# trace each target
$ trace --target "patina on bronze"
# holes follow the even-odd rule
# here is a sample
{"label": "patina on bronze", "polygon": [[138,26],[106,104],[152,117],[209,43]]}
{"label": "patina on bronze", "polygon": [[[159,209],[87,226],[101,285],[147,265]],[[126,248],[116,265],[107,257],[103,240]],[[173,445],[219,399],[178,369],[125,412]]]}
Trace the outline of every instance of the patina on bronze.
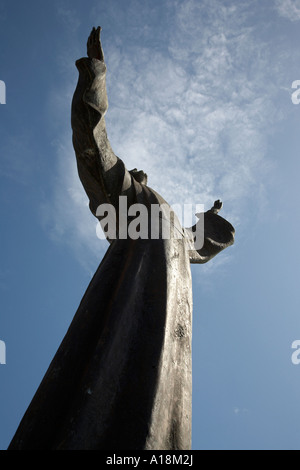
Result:
{"label": "patina on bronze", "polygon": [[[117,239],[112,241],[80,304],[77,312],[30,405],[27,410],[10,445],[9,450],[80,450],[125,450],[188,450],[191,446],[192,367],[191,360],[192,320],[192,289],[190,263],[205,263],[234,241],[234,228],[218,214],[223,203],[216,201],[215,206],[204,214],[205,232],[204,246],[198,251],[192,248],[181,227],[183,237],[166,239]],[[128,172],[122,160],[113,153],[107,137],[104,116],[108,106],[106,90],[106,67],[100,40],[100,28],[93,29],[88,40],[88,57],[78,60],[79,79],[72,103],[73,142],[77,160],[79,176],[89,199],[91,212],[95,215],[99,205],[103,203],[113,204],[118,215],[118,196],[127,196],[128,206],[138,202],[149,207],[153,204],[166,204],[162,197],[148,186],[146,174],[135,170]]]}

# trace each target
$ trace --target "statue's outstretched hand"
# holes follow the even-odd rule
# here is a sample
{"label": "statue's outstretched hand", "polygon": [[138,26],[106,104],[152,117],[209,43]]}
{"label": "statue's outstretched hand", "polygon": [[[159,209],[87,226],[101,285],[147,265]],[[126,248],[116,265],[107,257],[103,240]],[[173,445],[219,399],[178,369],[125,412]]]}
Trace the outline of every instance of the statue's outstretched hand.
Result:
{"label": "statue's outstretched hand", "polygon": [[101,44],[100,37],[101,28],[99,25],[97,28],[93,27],[87,42],[87,54],[89,58],[94,58],[98,59],[102,61],[104,60],[104,56]]}
{"label": "statue's outstretched hand", "polygon": [[216,214],[218,214],[218,213],[221,209],[223,205],[223,204],[220,200],[216,200],[218,201],[215,201],[214,205],[211,209],[211,213],[212,212]]}

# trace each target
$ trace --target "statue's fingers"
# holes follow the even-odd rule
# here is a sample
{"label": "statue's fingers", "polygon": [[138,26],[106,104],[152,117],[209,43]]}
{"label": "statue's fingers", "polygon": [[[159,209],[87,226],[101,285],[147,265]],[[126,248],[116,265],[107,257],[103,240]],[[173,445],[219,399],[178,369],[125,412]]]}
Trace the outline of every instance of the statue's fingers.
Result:
{"label": "statue's fingers", "polygon": [[91,33],[91,42],[94,43],[95,41],[96,30],[94,26],[93,29]]}
{"label": "statue's fingers", "polygon": [[89,46],[93,41],[95,27],[94,26],[88,38],[88,41],[87,42]]}
{"label": "statue's fingers", "polygon": [[99,43],[100,41],[100,36],[101,28],[99,25],[98,27],[95,31],[95,43]]}
{"label": "statue's fingers", "polygon": [[94,46],[95,45],[97,41],[97,36],[96,31],[97,30],[93,31],[93,34],[91,38],[91,42]]}

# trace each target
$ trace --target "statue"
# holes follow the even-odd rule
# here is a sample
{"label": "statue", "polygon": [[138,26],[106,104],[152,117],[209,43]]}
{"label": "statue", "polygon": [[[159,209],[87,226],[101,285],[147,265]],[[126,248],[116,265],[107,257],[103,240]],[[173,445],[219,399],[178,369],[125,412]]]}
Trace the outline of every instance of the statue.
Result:
{"label": "statue", "polygon": [[205,263],[234,242],[234,228],[218,214],[223,203],[216,201],[212,209],[204,213],[204,244],[199,250],[192,247],[194,229],[185,232],[174,215],[172,220],[162,197],[148,186],[147,176],[143,171],[127,170],[122,160],[113,153],[107,135],[104,116],[108,106],[106,91],[106,67],[100,40],[100,28],[93,28],[87,43],[87,57],[76,61],[79,77],[72,104],[73,143],[76,155],[79,176],[89,199],[91,212],[103,221],[103,214],[99,217],[98,208],[105,204],[113,205],[118,221],[122,216],[118,199],[125,196],[129,208],[138,202],[148,208],[157,205],[162,209],[161,219],[166,220],[176,229],[169,238],[122,238],[118,236],[113,241],[108,237],[110,245],[83,298],[75,316],[33,399],[24,416],[8,450],[80,450],[187,450],[191,448],[191,405],[192,383],[191,348],[192,330],[192,291],[190,263]]}

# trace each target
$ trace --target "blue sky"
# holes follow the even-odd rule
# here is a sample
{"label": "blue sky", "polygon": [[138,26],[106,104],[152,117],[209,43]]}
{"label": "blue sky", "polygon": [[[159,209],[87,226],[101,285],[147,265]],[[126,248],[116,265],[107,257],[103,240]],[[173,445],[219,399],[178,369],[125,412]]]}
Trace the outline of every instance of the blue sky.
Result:
{"label": "blue sky", "polygon": [[107,248],[107,242],[96,237],[96,219],[89,213],[86,196],[79,182],[71,140],[70,104],[77,79],[75,60],[85,55],[87,37],[92,26],[102,25],[102,41],[108,69],[107,83],[110,108],[106,119],[108,134],[113,148],[129,168],[142,168],[149,174],[149,184],[172,204],[189,203],[204,204],[208,210],[217,198],[224,200],[223,215],[236,226],[236,244],[207,265],[192,266],[194,307],[193,324],[193,449],[300,449],[299,406],[300,367],[292,364],[292,343],[300,338],[299,245],[300,219],[298,206],[299,192],[299,141],[300,107],[292,103],[292,83],[300,78],[300,0],[167,0],[45,1],[9,2],[0,0],[0,79],[6,83],[6,104],[0,106],[0,193],[1,197],[0,338],[6,345],[6,365],[0,365],[0,449],[6,448],[67,329],[89,282]]}

